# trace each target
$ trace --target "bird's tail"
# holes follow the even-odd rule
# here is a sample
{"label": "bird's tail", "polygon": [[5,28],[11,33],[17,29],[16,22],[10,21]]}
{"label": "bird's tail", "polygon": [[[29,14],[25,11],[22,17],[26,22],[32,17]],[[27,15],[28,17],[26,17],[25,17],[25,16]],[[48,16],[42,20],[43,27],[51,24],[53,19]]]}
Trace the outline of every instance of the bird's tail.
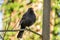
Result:
{"label": "bird's tail", "polygon": [[18,36],[17,34],[17,38],[22,38],[23,32],[25,31],[19,31]]}
{"label": "bird's tail", "polygon": [[[17,36],[17,38],[22,38],[24,31],[24,30],[21,31],[20,30]],[[26,29],[25,28],[25,26],[21,26],[21,29]]]}

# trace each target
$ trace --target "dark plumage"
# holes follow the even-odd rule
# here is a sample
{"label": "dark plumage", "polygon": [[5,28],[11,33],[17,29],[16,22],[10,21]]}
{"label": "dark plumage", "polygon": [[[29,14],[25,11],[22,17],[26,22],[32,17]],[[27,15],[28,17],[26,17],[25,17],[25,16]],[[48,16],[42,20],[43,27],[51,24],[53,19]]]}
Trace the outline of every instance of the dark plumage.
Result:
{"label": "dark plumage", "polygon": [[[28,10],[23,16],[21,20],[19,25],[21,25],[21,29],[25,29],[27,25],[29,27],[30,26],[36,21],[36,17],[32,8],[29,8]],[[22,37],[24,30],[23,31],[19,31],[18,36],[17,34],[17,38],[22,38]]]}

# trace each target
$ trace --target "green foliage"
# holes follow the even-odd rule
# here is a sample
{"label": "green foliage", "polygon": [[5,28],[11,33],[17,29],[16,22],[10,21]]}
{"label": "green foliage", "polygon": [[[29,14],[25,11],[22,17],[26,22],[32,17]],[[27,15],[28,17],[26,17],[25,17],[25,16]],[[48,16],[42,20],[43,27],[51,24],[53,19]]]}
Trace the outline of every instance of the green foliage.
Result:
{"label": "green foliage", "polygon": [[[58,13],[60,13],[60,0],[52,0],[54,4],[55,5],[51,7],[55,10],[55,9],[59,9],[55,11],[56,13],[55,18],[55,22],[54,31],[55,35],[56,33],[60,33],[60,17],[58,17]],[[53,36],[53,39],[51,40],[60,40],[59,37],[60,37],[59,34],[57,36]]]}
{"label": "green foliage", "polygon": [[[4,22],[4,29],[7,30],[7,27],[9,30],[13,30],[13,26],[12,26],[9,24],[10,22],[14,22],[15,23],[16,19],[21,18],[22,17],[20,12],[23,11],[23,13],[26,12],[26,7],[24,7],[24,4],[26,6],[26,4],[25,1],[23,0],[23,2],[20,3],[19,2],[14,2],[14,3],[11,2],[11,0],[9,0],[10,1],[10,3],[7,3],[2,5],[2,8],[4,8],[4,10],[5,12],[4,12],[4,20],[3,21]],[[32,36],[28,36],[24,40],[40,40],[40,36],[36,35],[36,34],[32,34]],[[6,35],[5,35],[4,40],[12,40],[8,37],[16,35],[16,32],[7,32]],[[39,21],[39,22],[37,22],[35,23],[35,27],[37,25],[41,26],[42,27],[42,22]],[[37,14],[41,16],[42,15],[42,10],[38,10],[38,11],[36,11]],[[15,15],[13,14],[13,17],[11,17],[11,20],[10,17],[13,11],[15,11],[16,13]],[[33,3],[37,2],[36,0],[31,0]],[[39,20],[39,17],[36,19]],[[14,39],[17,40],[17,38]],[[9,27],[9,28],[8,27]]]}
{"label": "green foliage", "polygon": [[25,40],[40,40],[40,36],[35,34],[34,34],[27,36]]}
{"label": "green foliage", "polygon": [[34,40],[40,40],[40,36],[39,36],[35,34],[33,34]]}
{"label": "green foliage", "polygon": [[6,35],[4,38],[4,40],[9,40],[8,36],[9,37],[10,36]]}
{"label": "green foliage", "polygon": [[[16,20],[16,18],[21,18],[21,15],[19,11],[21,11],[22,8],[23,12],[27,11],[25,10],[27,9],[23,6],[27,4],[25,2],[26,1],[22,0],[24,2],[19,3],[20,2],[16,2],[12,3],[11,0],[8,0],[11,2],[7,4],[3,4],[2,7],[3,9],[3,6],[5,10],[4,15],[5,19],[3,20],[4,22],[4,29],[7,29],[8,27],[8,25],[9,27],[9,30],[12,30],[14,28],[11,26],[9,26],[8,22],[9,24],[10,21],[10,15],[14,10],[18,13],[15,15],[13,15],[15,16],[11,18],[11,22],[15,22]],[[60,32],[59,30],[60,28],[59,26],[60,26],[59,22],[60,24],[60,18],[57,18],[55,20],[55,24],[58,24],[54,26],[54,32],[56,33]],[[38,35],[34,34],[31,35],[33,36],[29,36],[24,39],[25,40],[40,40],[40,37]],[[53,9],[58,8],[56,9],[60,9],[60,0],[50,0],[53,1],[55,4],[56,5],[52,6]],[[4,40],[10,40],[9,37],[9,36],[13,36],[17,33],[15,32],[7,32],[5,38],[4,36]],[[41,10],[37,10],[36,13],[41,16],[42,16],[43,11]],[[54,36],[53,35],[53,40],[57,40],[58,39],[59,40],[60,40],[60,37],[59,39],[60,36]],[[42,29],[42,22],[37,22],[36,21],[35,26],[37,25],[41,26]],[[34,3],[38,1],[35,0],[29,0]],[[38,16],[37,21],[39,18]],[[59,13],[60,11],[60,10],[58,11]],[[17,40],[16,37],[15,39]],[[55,16],[57,17],[57,15]],[[56,38],[57,37],[57,39]]]}

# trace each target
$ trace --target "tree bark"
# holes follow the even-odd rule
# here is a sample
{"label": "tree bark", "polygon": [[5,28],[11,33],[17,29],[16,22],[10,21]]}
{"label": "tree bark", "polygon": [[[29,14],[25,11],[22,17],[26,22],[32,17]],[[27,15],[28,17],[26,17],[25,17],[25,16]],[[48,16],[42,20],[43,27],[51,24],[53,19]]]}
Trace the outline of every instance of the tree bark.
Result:
{"label": "tree bark", "polygon": [[43,5],[44,3],[43,8],[43,23],[42,36],[42,40],[50,40],[50,14],[51,4],[50,6],[51,2],[50,0],[44,0],[44,1]]}

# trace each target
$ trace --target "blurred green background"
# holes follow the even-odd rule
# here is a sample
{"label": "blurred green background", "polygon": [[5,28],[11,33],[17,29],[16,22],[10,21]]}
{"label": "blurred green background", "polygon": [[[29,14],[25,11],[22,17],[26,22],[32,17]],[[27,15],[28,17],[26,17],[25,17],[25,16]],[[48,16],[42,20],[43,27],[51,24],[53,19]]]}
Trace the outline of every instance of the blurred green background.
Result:
{"label": "blurred green background", "polygon": [[[37,1],[36,0],[4,0],[4,2],[2,6],[2,10],[3,10],[3,28],[4,30],[8,30],[9,29],[9,30],[14,30],[14,29],[16,30],[19,29],[18,25],[21,18],[22,18],[22,15],[27,11],[28,8],[32,7],[33,8],[36,15],[36,22],[29,28],[34,31],[37,32],[37,33],[42,34],[42,21],[43,21],[43,0],[37,0]],[[51,19],[53,19],[51,20],[51,26],[52,26],[51,29],[52,30],[52,37],[51,40],[60,40],[60,0],[51,0],[51,15],[53,15],[51,16]],[[41,37],[40,36],[26,30],[25,31],[23,36],[23,40],[41,40]],[[17,36],[18,32],[5,32],[3,33],[4,40],[18,40],[16,36]],[[54,20],[53,22],[52,20]],[[54,27],[52,28],[52,27]]]}

